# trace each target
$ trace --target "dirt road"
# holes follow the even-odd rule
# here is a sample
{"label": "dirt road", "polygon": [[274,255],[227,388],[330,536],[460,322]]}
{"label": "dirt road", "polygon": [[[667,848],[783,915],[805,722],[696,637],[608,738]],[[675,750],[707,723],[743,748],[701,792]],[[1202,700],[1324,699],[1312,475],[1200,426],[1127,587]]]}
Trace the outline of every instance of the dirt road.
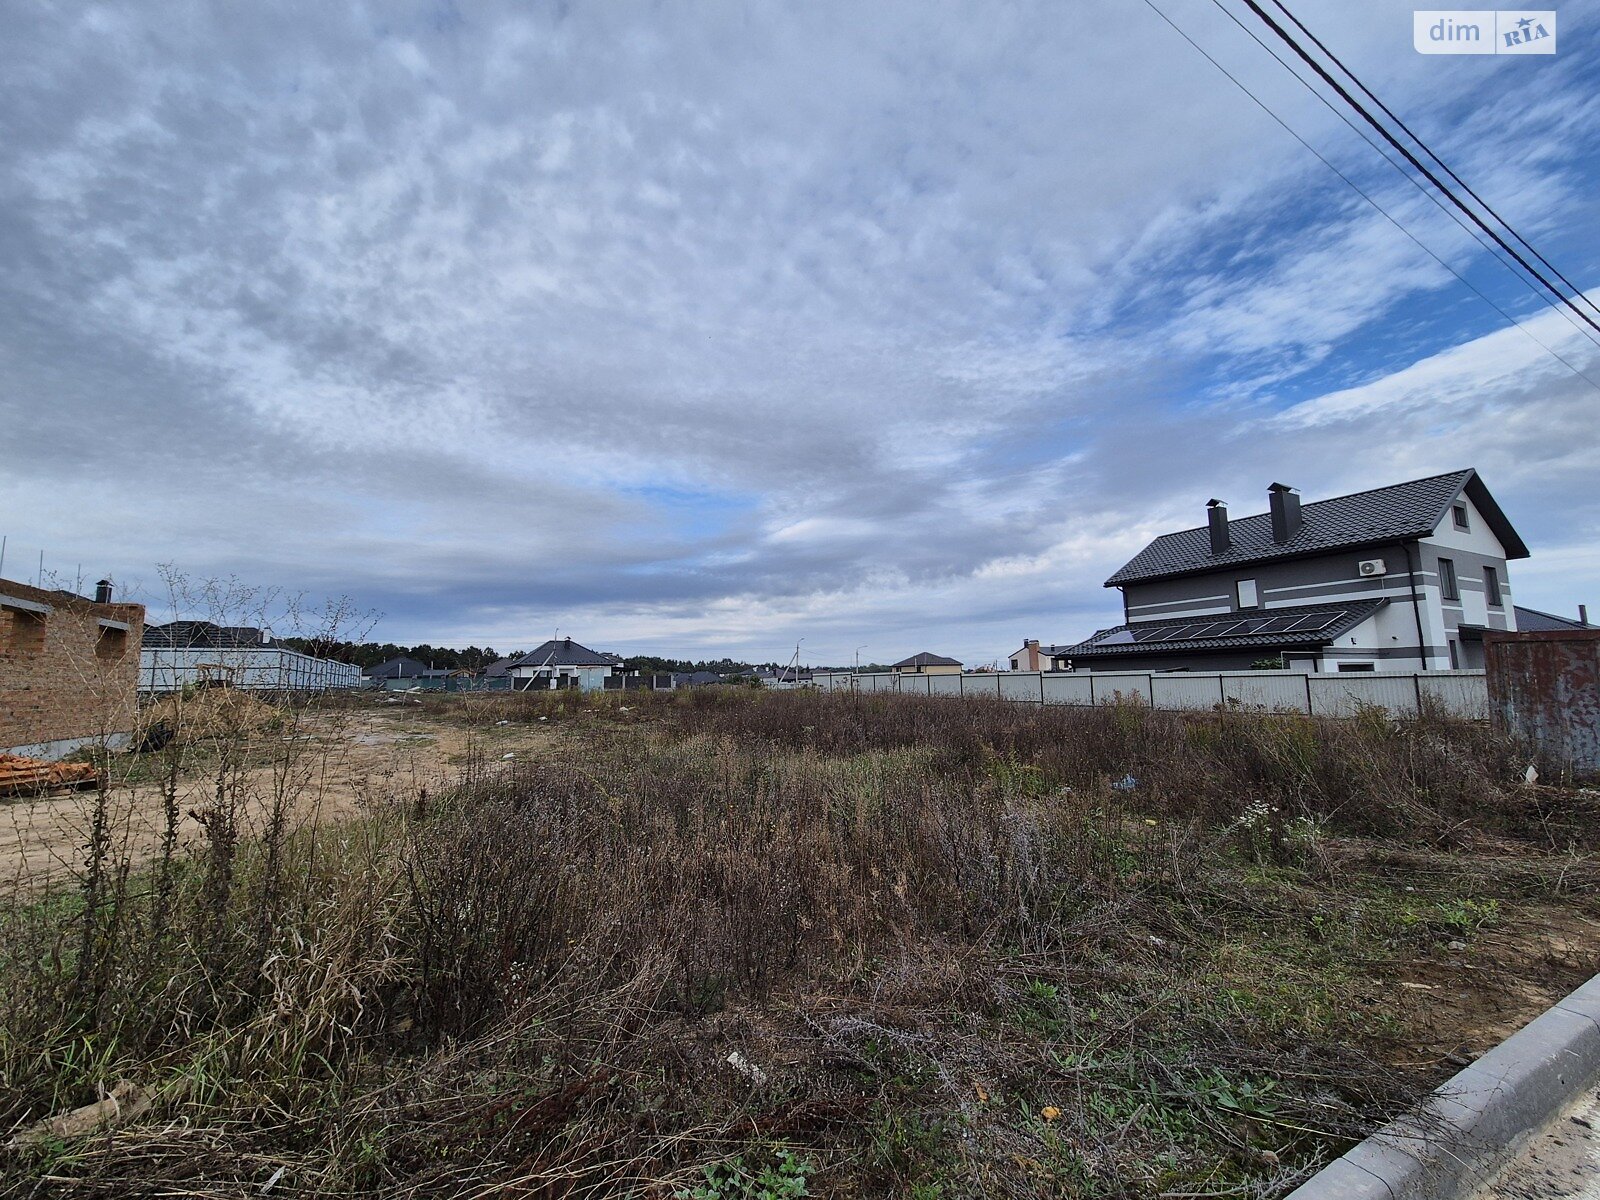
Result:
{"label": "dirt road", "polygon": [[[298,825],[338,820],[361,812],[366,806],[414,797],[421,788],[433,790],[458,780],[472,748],[482,749],[491,761],[507,753],[527,753],[548,737],[542,730],[519,726],[472,729],[461,723],[430,716],[404,698],[308,715],[291,731],[274,733],[253,751],[254,760],[271,763],[242,770],[238,790],[241,833],[247,837],[258,828],[284,778],[295,794],[291,819]],[[95,793],[81,792],[36,799],[0,800],[0,893],[38,888],[75,872],[88,840]],[[136,865],[159,847],[163,805],[160,785],[143,781],[114,785],[110,795],[112,843]],[[215,800],[216,775],[202,762],[187,770],[179,785],[180,838],[188,842],[203,832],[193,813]]]}

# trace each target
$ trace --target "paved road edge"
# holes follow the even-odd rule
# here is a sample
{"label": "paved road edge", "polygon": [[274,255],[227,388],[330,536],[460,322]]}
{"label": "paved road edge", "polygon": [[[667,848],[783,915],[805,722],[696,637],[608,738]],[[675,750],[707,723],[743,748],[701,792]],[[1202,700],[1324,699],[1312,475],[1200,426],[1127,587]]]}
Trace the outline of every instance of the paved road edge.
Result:
{"label": "paved road edge", "polygon": [[1579,1092],[1600,1077],[1600,979],[1597,975],[1437,1089],[1414,1111],[1390,1123],[1297,1188],[1286,1200],[1459,1200],[1489,1181],[1531,1135],[1555,1117]]}

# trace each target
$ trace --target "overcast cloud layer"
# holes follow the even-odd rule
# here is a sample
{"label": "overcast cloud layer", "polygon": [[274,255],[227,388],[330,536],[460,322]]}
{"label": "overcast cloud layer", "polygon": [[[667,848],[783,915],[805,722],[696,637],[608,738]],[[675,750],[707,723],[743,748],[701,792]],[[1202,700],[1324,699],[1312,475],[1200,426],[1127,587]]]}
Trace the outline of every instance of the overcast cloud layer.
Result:
{"label": "overcast cloud layer", "polygon": [[[1564,611],[1600,598],[1600,395],[1533,339],[1600,381],[1600,353],[1507,275],[1207,1],[1161,0],[1175,20],[1428,246],[1527,326],[1517,330],[1346,186],[1142,4],[606,3],[552,5],[10,6],[0,61],[0,531],[10,537],[6,574],[107,572],[158,602],[156,565],[354,600],[385,613],[382,639],[528,647],[557,628],[593,646],[680,656],[737,655],[840,661],[936,651],[981,664],[1033,637],[1075,641],[1120,612],[1101,580],[1156,532],[1199,523],[1209,495],[1257,512],[1273,479],[1320,496],[1476,465],[1535,552],[1511,572],[1518,602]],[[1576,282],[1600,285],[1600,4],[1564,4],[1554,58],[1422,57],[1411,51],[1411,6],[1307,0],[1296,11]]]}

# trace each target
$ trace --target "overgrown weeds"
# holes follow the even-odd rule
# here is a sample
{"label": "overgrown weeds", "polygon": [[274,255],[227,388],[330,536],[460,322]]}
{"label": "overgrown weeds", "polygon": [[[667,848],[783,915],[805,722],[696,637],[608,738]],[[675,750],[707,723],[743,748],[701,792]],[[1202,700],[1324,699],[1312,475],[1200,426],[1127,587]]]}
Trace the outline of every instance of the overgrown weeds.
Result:
{"label": "overgrown weeds", "polygon": [[[564,722],[571,733],[541,758],[473,768],[444,796],[395,795],[357,822],[297,829],[288,774],[284,805],[250,837],[208,820],[202,846],[143,866],[102,864],[101,883],[13,905],[0,947],[0,1127],[24,1127],[126,1077],[155,1095],[149,1117],[73,1146],[33,1140],[0,1162],[0,1180],[98,1195],[157,1192],[223,1196],[271,1182],[298,1195],[400,1194],[454,1196],[1153,1195],[1174,1189],[1278,1193],[1434,1080],[1426,1069],[1393,1065],[1406,1034],[1393,1012],[1360,1004],[1361,976],[1394,954],[1477,936],[1519,902],[1428,878],[1421,893],[1364,870],[1351,848],[1376,837],[1423,856],[1491,837],[1547,853],[1552,813],[1530,819],[1510,748],[1478,728],[1440,720],[1332,722],[1226,713],[1194,719],[1132,707],[1040,709],[994,702],[705,690],[667,697],[551,695],[426,700],[445,719]],[[1560,848],[1573,871],[1593,873],[1592,845],[1576,827]]]}

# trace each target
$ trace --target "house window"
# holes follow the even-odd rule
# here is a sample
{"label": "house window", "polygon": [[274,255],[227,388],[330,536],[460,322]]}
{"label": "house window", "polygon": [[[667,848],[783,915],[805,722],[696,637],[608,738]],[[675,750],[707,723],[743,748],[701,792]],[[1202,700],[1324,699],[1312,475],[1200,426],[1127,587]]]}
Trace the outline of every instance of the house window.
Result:
{"label": "house window", "polygon": [[0,608],[0,652],[16,655],[42,653],[45,645],[46,622],[44,616],[18,609]]}
{"label": "house window", "polygon": [[1453,560],[1442,558],[1438,560],[1438,568],[1442,598],[1446,600],[1457,601],[1461,598]]}
{"label": "house window", "polygon": [[1467,506],[1462,503],[1452,505],[1453,524],[1456,529],[1465,531],[1470,529]]}
{"label": "house window", "polygon": [[128,630],[101,626],[96,645],[96,656],[103,660],[119,660],[126,654],[128,640]]}
{"label": "house window", "polygon": [[1259,607],[1257,581],[1253,579],[1242,579],[1237,582],[1237,606],[1241,609]]}
{"label": "house window", "polygon": [[1483,568],[1485,589],[1488,605],[1496,607],[1503,606],[1503,599],[1497,569],[1491,565]]}
{"label": "house window", "polygon": [[1339,673],[1362,672],[1375,672],[1375,664],[1371,663],[1364,663],[1342,662],[1337,664],[1337,669]]}

